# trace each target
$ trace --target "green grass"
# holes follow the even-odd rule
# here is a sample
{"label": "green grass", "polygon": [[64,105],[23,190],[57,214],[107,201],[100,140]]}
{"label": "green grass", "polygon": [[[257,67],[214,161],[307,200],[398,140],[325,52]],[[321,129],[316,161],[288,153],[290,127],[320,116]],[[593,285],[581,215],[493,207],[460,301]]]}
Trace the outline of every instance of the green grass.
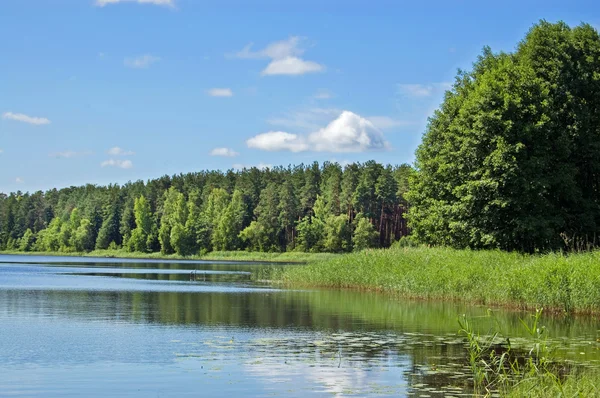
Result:
{"label": "green grass", "polygon": [[295,252],[273,253],[238,251],[223,251],[211,252],[204,255],[180,256],[175,254],[165,255],[158,252],[154,253],[130,252],[123,250],[96,250],[89,252],[64,252],[35,252],[3,251],[0,254],[27,255],[60,256],[100,257],[123,258],[150,259],[183,260],[204,260],[227,261],[250,261],[279,262],[296,262],[301,263],[328,259],[336,257],[338,255],[326,253],[309,253]]}
{"label": "green grass", "polygon": [[379,250],[370,250],[314,261],[305,266],[286,269],[279,277],[287,285],[297,287],[347,288],[379,291],[398,296],[425,299],[454,300],[491,305],[497,305],[527,309],[544,308],[548,311],[575,313],[600,313],[600,251],[567,255],[562,254],[526,255],[496,251],[476,251],[441,248],[414,247]]}
{"label": "green grass", "polygon": [[579,373],[567,376],[564,380],[559,380],[554,376],[550,374],[525,379],[502,394],[503,396],[512,398],[523,397],[539,398],[554,397],[574,397],[593,397],[597,395],[600,390],[600,373],[597,371],[584,371]]}

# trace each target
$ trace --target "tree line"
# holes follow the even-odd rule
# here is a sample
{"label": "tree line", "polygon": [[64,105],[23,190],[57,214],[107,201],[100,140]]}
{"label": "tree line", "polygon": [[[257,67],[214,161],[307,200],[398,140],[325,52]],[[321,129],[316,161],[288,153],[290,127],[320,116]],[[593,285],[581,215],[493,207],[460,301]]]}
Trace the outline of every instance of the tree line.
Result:
{"label": "tree line", "polygon": [[238,171],[208,171],[170,176],[118,185],[99,186],[91,185],[50,190],[45,192],[0,194],[0,250],[82,252],[97,249],[124,249],[130,251],[186,255],[229,250],[332,252],[344,252],[372,247],[385,247],[409,233],[404,215],[407,210],[406,195],[409,177],[413,170],[409,165],[385,166],[374,161],[343,166],[330,162],[267,169],[249,168]]}

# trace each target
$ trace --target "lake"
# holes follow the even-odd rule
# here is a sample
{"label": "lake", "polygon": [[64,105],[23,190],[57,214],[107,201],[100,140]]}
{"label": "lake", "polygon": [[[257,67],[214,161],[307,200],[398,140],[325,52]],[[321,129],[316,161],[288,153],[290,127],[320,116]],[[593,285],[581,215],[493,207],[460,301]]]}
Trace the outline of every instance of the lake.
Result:
{"label": "lake", "polygon": [[[372,293],[308,289],[304,290],[283,289],[251,281],[250,274],[266,264],[223,262],[142,260],[0,255],[0,396],[115,396],[156,397],[211,396],[303,397],[308,396],[459,396],[469,393],[469,378],[464,340],[458,334],[458,315],[467,314],[480,331],[499,330],[526,345],[524,330],[519,318],[527,319],[530,314],[496,310],[489,317],[487,307],[450,303],[399,300]],[[544,316],[542,322],[548,329],[558,357],[594,364],[600,359],[598,343],[600,324],[595,318],[571,318]]]}

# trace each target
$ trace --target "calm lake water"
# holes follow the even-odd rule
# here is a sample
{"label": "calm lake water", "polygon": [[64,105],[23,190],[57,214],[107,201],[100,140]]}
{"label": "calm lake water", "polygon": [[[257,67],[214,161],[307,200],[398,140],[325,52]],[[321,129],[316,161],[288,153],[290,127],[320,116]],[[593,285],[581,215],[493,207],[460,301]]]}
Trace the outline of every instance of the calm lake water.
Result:
{"label": "calm lake water", "polygon": [[[293,397],[316,396],[460,396],[469,392],[466,356],[463,340],[458,334],[457,315],[467,314],[482,334],[494,327],[526,345],[520,318],[528,318],[528,314],[495,310],[492,317],[486,316],[487,308],[450,303],[402,301],[375,294],[341,291],[280,289],[250,282],[249,272],[267,265],[234,263],[188,262],[0,255],[0,396],[103,396],[175,397],[186,396],[280,396]],[[553,339],[557,356],[593,365],[600,359],[598,343],[600,324],[595,318],[564,319],[545,316],[543,322]],[[190,282],[190,273],[195,270],[196,280]]]}

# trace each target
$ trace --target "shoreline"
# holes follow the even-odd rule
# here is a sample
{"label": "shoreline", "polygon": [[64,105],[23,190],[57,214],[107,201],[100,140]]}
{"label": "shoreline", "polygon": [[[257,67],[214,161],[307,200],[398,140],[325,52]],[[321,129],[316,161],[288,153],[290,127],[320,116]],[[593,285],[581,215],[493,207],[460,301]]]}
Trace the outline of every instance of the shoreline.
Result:
{"label": "shoreline", "polygon": [[134,252],[128,252],[120,250],[96,250],[89,252],[42,252],[34,251],[30,252],[12,251],[0,251],[0,255],[35,256],[65,257],[103,258],[126,259],[150,260],[191,261],[217,261],[257,263],[290,264],[305,264],[309,262],[332,257],[337,255],[328,253],[303,253],[295,252],[273,253],[237,251],[223,252],[213,252],[203,255],[181,256],[174,254],[163,254],[159,252],[148,253]]}

